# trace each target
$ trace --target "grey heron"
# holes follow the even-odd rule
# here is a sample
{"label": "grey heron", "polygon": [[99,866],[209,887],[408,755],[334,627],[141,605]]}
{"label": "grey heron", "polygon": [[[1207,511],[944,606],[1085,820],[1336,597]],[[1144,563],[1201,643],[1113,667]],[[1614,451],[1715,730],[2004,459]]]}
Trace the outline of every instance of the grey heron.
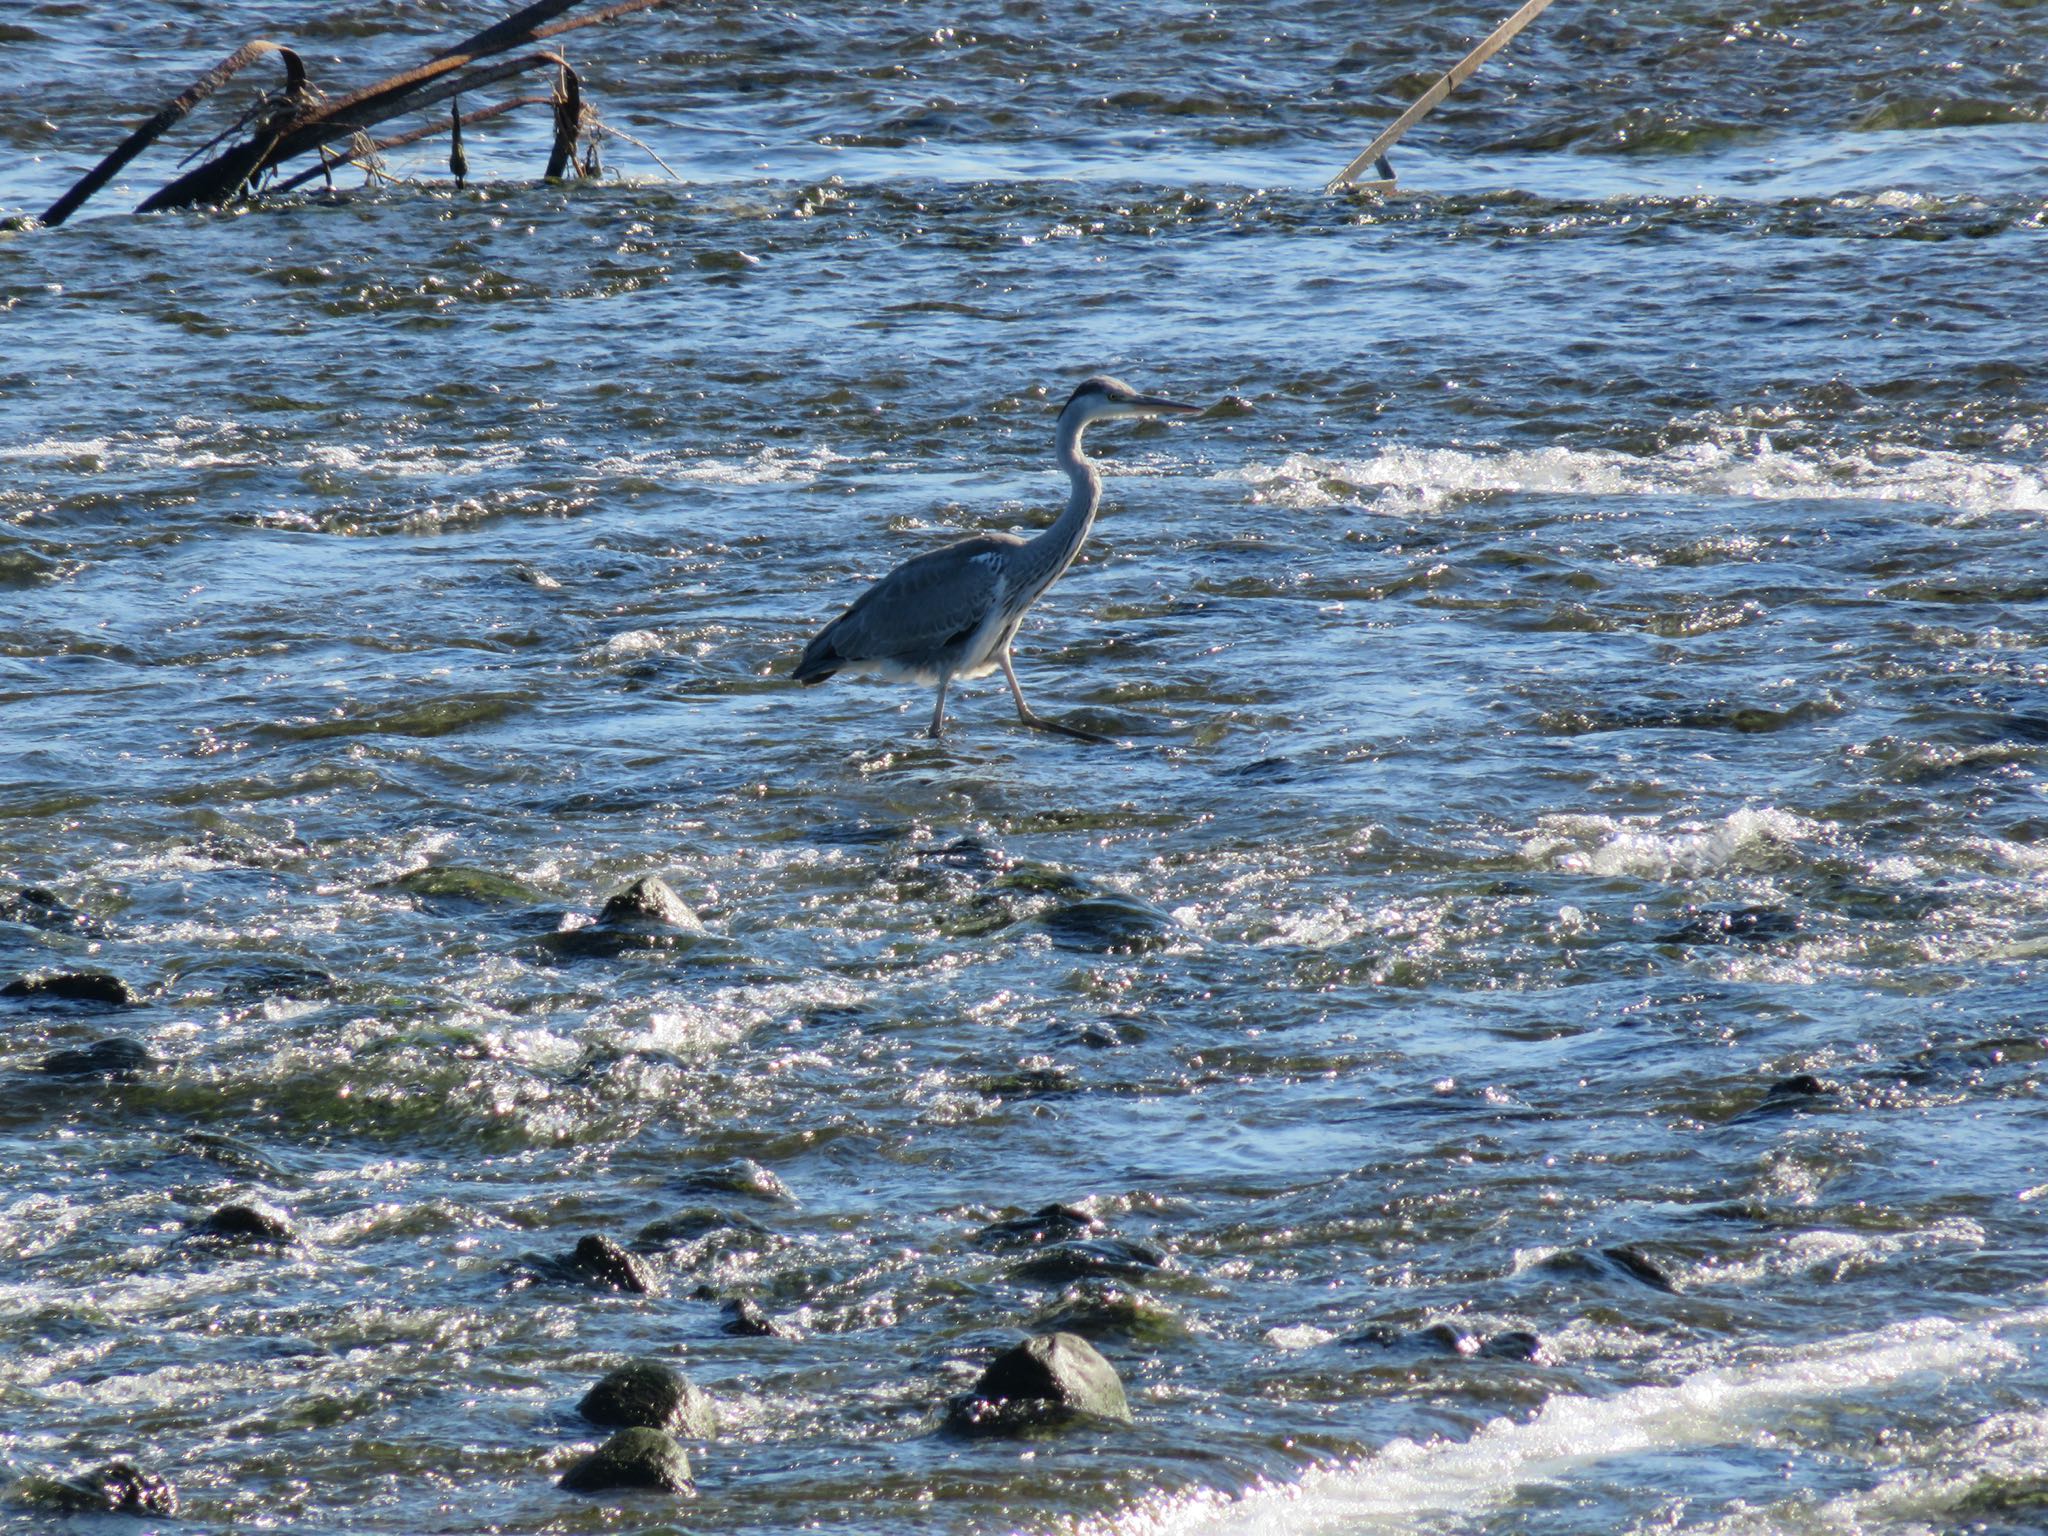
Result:
{"label": "grey heron", "polygon": [[910,559],[880,579],[811,641],[791,676],[801,684],[817,684],[844,670],[936,685],[937,695],[928,734],[942,736],[947,689],[953,678],[975,678],[1000,667],[1015,698],[1020,720],[1028,726],[1096,742],[1107,738],[1039,716],[1026,704],[1012,663],[1011,646],[1023,615],[1069,567],[1087,539],[1100,504],[1102,483],[1096,466],[1081,449],[1083,431],[1097,421],[1199,413],[1202,407],[1141,395],[1115,378],[1096,376],[1083,382],[1064,405],[1057,422],[1056,455],[1072,486],[1067,510],[1039,535],[1028,540],[1006,533],[982,533]]}

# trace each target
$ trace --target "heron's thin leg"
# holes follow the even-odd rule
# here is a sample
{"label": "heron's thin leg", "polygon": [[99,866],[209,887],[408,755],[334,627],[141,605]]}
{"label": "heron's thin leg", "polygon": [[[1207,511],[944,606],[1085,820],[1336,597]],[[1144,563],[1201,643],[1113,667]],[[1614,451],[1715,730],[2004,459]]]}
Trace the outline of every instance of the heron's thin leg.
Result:
{"label": "heron's thin leg", "polygon": [[1013,692],[1021,721],[1030,727],[1097,743],[1107,743],[1111,738],[1047,719],[1032,711],[1026,703],[1014,670],[1009,648],[1007,643],[998,654],[999,664]]}
{"label": "heron's thin leg", "polygon": [[939,681],[936,701],[928,733],[934,739],[941,738],[943,734],[944,714],[946,695],[950,677],[942,675]]}

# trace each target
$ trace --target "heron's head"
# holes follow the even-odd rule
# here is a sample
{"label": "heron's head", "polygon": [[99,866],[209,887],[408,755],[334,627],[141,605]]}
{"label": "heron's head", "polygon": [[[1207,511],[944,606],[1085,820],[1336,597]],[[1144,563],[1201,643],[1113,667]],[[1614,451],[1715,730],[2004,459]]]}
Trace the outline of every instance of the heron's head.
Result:
{"label": "heron's head", "polygon": [[1119,380],[1106,376],[1094,376],[1080,384],[1062,410],[1062,419],[1085,425],[1095,421],[1126,418],[1200,414],[1202,407],[1141,394]]}

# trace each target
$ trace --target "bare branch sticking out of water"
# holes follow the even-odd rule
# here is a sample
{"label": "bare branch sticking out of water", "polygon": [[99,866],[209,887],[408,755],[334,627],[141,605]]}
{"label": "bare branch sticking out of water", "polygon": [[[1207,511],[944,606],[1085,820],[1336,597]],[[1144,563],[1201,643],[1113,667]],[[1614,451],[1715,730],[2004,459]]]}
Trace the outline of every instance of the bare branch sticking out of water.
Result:
{"label": "bare branch sticking out of water", "polygon": [[[240,131],[248,136],[150,195],[138,212],[227,203],[290,159],[318,155],[321,167],[283,179],[281,189],[300,185],[337,163],[327,146],[355,140],[377,124],[544,65],[558,69],[556,147],[548,173],[551,179],[571,168],[575,138],[593,123],[573,70],[559,54],[541,49],[509,61],[469,68],[488,59],[574,31],[668,4],[672,0],[617,0],[581,18],[556,20],[582,0],[539,0],[415,67],[330,101],[308,86],[303,64],[293,51],[265,40],[246,44],[159,111],[44,214],[45,226],[61,224],[129,162],[255,58],[274,51],[284,60],[288,80],[283,95],[264,97],[229,130],[199,152],[203,155]],[[412,142],[480,119],[454,112],[448,129],[432,129],[386,141],[387,145]],[[583,170],[595,175],[595,133]],[[361,160],[353,151],[342,160]]]}

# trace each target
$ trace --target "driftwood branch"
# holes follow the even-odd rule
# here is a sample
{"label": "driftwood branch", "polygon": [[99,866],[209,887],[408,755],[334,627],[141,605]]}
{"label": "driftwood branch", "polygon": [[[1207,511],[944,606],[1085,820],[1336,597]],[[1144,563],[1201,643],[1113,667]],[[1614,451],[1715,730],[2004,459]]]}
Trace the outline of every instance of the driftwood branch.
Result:
{"label": "driftwood branch", "polygon": [[[1332,191],[1348,183],[1370,190],[1389,191],[1394,187],[1393,172],[1385,157],[1394,144],[1508,43],[1551,4],[1553,0],[1529,0],[1445,73],[1331,181],[1325,191]],[[1368,183],[1354,180],[1367,165],[1376,166],[1381,180]]]}
{"label": "driftwood branch", "polygon": [[544,174],[544,180],[553,181],[561,179],[565,170],[573,166],[574,147],[581,126],[582,110],[580,82],[573,69],[564,63],[558,76],[553,100],[554,116],[554,136],[549,159]]}
{"label": "driftwood branch", "polygon": [[[336,162],[327,147],[353,138],[378,124],[548,64],[558,69],[557,103],[566,98],[570,144],[584,120],[579,81],[560,54],[542,49],[509,61],[485,65],[480,61],[667,4],[673,0],[617,0],[585,16],[557,20],[583,0],[538,0],[415,67],[332,100],[321,99],[307,87],[302,62],[291,51],[265,41],[247,44],[160,111],[44,214],[45,225],[60,224],[140,152],[253,59],[268,51],[283,55],[289,77],[279,104],[257,115],[249,135],[147,197],[138,212],[225,203],[288,160],[313,153],[327,170]],[[549,176],[562,174],[568,157],[560,154],[565,109],[558,104],[556,145]],[[311,177],[301,173],[283,184],[295,187]],[[453,123],[472,122],[456,111]]]}
{"label": "driftwood branch", "polygon": [[[289,192],[362,159],[368,155],[408,146],[444,132],[442,124],[434,123],[351,149],[343,154],[327,154],[323,148],[324,162],[269,184],[268,190],[278,193]],[[522,95],[460,115],[460,123],[466,128],[491,120],[523,107],[553,105],[550,96]]]}
{"label": "driftwood branch", "polygon": [[279,55],[287,71],[287,98],[303,96],[308,82],[303,62],[293,50],[264,40],[255,40],[242,46],[161,109],[81,179],[41,216],[44,226],[60,225],[133,159],[247,65],[270,52]]}

